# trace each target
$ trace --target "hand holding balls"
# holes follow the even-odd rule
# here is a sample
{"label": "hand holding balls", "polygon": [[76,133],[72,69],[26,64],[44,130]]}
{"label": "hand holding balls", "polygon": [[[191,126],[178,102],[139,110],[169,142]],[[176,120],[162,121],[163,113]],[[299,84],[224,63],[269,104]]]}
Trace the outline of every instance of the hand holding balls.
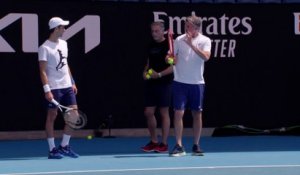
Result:
{"label": "hand holding balls", "polygon": [[151,69],[149,69],[146,74],[146,79],[150,79],[152,74],[153,74],[153,70]]}

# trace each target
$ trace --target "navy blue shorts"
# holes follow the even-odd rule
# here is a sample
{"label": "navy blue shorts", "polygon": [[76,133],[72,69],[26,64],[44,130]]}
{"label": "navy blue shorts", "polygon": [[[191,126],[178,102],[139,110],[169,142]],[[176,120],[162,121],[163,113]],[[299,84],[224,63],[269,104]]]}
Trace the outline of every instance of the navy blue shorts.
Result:
{"label": "navy blue shorts", "polygon": [[203,84],[187,84],[174,81],[173,80],[172,88],[173,106],[175,110],[184,110],[188,108],[189,109],[195,111],[202,111],[203,109],[203,102],[205,85]]}
{"label": "navy blue shorts", "polygon": [[[51,91],[55,100],[61,104],[65,106],[76,105],[77,105],[76,96],[72,88],[73,87],[69,87],[69,88],[60,89],[56,89],[52,90]],[[56,106],[52,103],[46,100],[47,102],[46,101],[47,108],[56,108]]]}
{"label": "navy blue shorts", "polygon": [[153,106],[160,107],[169,107],[171,103],[171,84],[147,84],[145,87],[145,93],[144,95],[145,99],[144,103],[145,107],[155,107]]}

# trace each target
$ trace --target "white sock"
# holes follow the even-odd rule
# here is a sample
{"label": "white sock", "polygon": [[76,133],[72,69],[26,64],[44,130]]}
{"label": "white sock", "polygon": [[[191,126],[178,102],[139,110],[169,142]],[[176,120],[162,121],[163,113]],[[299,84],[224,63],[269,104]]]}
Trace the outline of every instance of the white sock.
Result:
{"label": "white sock", "polygon": [[70,137],[72,136],[64,134],[63,133],[62,143],[61,141],[61,146],[64,147],[67,145],[69,145]]}
{"label": "white sock", "polygon": [[49,147],[49,149],[51,152],[54,147],[55,149],[55,143],[54,138],[47,138],[48,143]]}

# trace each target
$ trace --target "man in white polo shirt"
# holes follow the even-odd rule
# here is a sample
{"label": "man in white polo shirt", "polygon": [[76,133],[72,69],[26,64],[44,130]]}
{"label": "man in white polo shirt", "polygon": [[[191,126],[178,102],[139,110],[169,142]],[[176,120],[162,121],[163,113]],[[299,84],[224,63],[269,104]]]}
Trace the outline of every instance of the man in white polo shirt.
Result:
{"label": "man in white polo shirt", "polygon": [[204,62],[210,60],[211,48],[211,40],[199,32],[201,25],[201,19],[196,16],[190,16],[186,18],[185,25],[185,34],[178,36],[175,41],[174,46],[175,57],[174,62],[175,62],[174,71],[174,80],[172,85],[174,114],[174,125],[176,140],[176,144],[174,148],[170,153],[170,156],[182,156],[186,154],[184,147],[182,143],[183,119],[184,113],[187,108],[191,110],[193,118],[193,131],[194,137],[192,151],[192,155],[202,156],[203,153],[199,145],[202,127],[202,110],[204,90],[205,81],[203,76],[204,68]]}
{"label": "man in white polo shirt", "polygon": [[48,39],[41,45],[38,52],[38,56],[40,72],[40,76],[45,94],[46,103],[47,107],[47,117],[45,126],[46,130],[48,145],[49,143],[49,150],[48,159],[60,159],[67,156],[74,158],[80,157],[71,148],[69,144],[70,138],[72,133],[72,129],[67,125],[65,125],[64,130],[62,141],[59,147],[55,147],[54,134],[54,123],[57,116],[57,107],[50,101],[53,99],[66,106],[77,108],[76,96],[77,90],[75,83],[72,77],[70,69],[67,62],[68,52],[67,42],[59,38],[63,35],[65,30],[65,26],[69,24],[69,21],[65,21],[58,17],[52,17],[49,22],[50,35]]}

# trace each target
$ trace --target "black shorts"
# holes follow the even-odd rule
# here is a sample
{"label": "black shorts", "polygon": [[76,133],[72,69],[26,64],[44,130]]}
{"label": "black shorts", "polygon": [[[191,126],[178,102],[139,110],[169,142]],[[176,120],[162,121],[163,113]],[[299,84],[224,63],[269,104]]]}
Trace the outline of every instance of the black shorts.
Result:
{"label": "black shorts", "polygon": [[145,96],[144,94],[145,99],[144,103],[145,107],[155,107],[153,106],[160,107],[169,107],[171,103],[171,84],[146,84],[145,87]]}

